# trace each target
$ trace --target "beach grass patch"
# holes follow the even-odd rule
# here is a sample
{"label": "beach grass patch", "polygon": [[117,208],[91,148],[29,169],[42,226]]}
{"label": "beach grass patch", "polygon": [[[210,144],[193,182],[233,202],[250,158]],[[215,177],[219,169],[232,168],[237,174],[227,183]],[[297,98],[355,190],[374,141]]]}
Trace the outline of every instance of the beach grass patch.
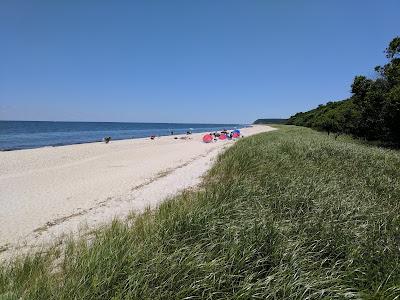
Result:
{"label": "beach grass patch", "polygon": [[158,209],[134,216],[128,221],[117,221],[97,231],[89,242],[83,238],[69,241],[60,254],[54,251],[29,255],[4,264],[0,269],[0,298],[51,299],[400,299],[400,152],[364,144],[346,137],[335,138],[309,129],[279,125],[279,130],[242,139],[222,154],[204,180],[200,190],[185,192],[161,204]]}

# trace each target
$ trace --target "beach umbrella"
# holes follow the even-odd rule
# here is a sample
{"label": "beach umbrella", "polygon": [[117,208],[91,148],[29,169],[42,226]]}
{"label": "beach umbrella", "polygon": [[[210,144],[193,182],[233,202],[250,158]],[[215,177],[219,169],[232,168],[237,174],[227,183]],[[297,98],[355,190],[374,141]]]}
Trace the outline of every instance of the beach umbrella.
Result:
{"label": "beach umbrella", "polygon": [[239,138],[240,136],[240,134],[236,132],[234,132],[232,136],[232,138]]}
{"label": "beach umbrella", "polygon": [[212,142],[213,138],[210,134],[207,134],[203,136],[203,142],[208,143]]}
{"label": "beach umbrella", "polygon": [[232,131],[234,132],[232,133],[236,133],[240,135],[240,133],[241,135],[240,130],[236,129]]}
{"label": "beach umbrella", "polygon": [[221,134],[219,137],[220,140],[224,140],[227,139],[227,138],[226,134]]}

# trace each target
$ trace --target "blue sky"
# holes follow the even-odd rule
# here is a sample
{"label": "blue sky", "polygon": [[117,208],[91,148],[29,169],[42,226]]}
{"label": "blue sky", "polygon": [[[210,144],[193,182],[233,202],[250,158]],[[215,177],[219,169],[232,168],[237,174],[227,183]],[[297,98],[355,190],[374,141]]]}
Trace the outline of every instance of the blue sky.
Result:
{"label": "blue sky", "polygon": [[399,19],[400,1],[341,0],[321,1],[244,1],[227,0],[193,1],[34,1],[2,0],[0,4],[0,119],[32,120],[172,122],[209,122],[213,123],[236,122],[246,123],[262,117],[287,117],[299,111],[304,111],[331,100],[340,100],[349,96],[350,85],[355,75],[360,74],[374,77],[373,66],[385,63],[383,50],[393,37],[400,34]]}

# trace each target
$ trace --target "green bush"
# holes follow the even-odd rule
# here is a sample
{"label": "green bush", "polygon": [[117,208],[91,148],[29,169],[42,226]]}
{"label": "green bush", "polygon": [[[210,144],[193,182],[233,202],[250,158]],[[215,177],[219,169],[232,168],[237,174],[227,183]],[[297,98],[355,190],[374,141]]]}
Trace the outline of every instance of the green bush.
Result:
{"label": "green bush", "polygon": [[330,102],[308,112],[296,114],[289,119],[287,124],[309,127],[330,132],[350,134],[370,140],[376,140],[395,145],[400,146],[400,49],[400,37],[396,37],[391,42],[386,50],[386,55],[389,61],[386,65],[374,67],[379,77],[375,80],[369,79],[364,76],[356,76],[352,85],[352,98],[338,102]]}

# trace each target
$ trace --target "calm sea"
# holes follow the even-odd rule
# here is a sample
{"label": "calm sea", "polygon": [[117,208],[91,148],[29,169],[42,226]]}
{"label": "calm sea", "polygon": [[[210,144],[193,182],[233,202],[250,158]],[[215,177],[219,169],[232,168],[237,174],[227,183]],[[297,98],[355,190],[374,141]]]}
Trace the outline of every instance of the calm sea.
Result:
{"label": "calm sea", "polygon": [[107,122],[59,122],[37,121],[0,121],[0,151],[33,148],[48,146],[54,146],[83,143],[101,141],[104,136],[111,136],[113,140],[147,137],[151,135],[170,135],[171,130],[176,134],[182,134],[188,131],[197,132],[211,131],[243,127],[243,125],[237,124],[194,124],[172,123],[129,123]]}

